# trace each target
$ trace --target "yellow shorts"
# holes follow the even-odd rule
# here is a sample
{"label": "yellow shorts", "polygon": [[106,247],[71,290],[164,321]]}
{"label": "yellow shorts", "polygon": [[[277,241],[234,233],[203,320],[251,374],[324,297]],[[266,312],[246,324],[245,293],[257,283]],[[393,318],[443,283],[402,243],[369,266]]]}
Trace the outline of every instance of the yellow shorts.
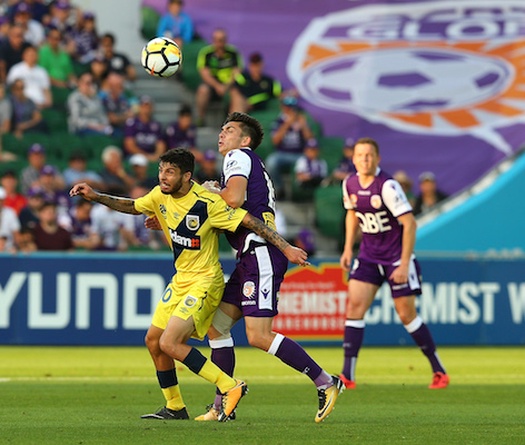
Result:
{"label": "yellow shorts", "polygon": [[152,325],[165,330],[171,317],[176,317],[186,320],[190,317],[193,317],[195,328],[192,337],[202,340],[205,336],[211,324],[214,315],[222,298],[225,283],[222,271],[209,276],[193,273],[177,273],[167,287],[155,310],[152,320]]}

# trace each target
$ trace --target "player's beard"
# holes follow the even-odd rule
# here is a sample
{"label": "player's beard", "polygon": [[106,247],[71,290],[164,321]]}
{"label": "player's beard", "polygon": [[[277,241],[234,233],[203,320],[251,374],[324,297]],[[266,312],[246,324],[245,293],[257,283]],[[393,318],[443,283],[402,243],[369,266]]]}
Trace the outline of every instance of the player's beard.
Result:
{"label": "player's beard", "polygon": [[178,181],[173,184],[168,190],[163,190],[161,186],[161,192],[166,195],[173,195],[179,192],[182,188],[182,176]]}

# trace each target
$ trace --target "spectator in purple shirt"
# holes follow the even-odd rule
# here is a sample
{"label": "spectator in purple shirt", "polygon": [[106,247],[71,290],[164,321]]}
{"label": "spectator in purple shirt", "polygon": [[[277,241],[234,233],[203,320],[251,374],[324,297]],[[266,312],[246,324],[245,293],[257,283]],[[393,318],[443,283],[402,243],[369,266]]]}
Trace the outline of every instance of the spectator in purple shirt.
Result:
{"label": "spectator in purple shirt", "polygon": [[301,112],[297,97],[290,95],[285,95],[281,101],[281,113],[277,119],[272,123],[271,132],[272,142],[275,148],[274,152],[267,157],[266,164],[268,171],[274,182],[277,198],[281,199],[284,197],[283,174],[290,172],[299,158],[302,154],[307,140],[313,138],[313,134],[307,122],[305,114]]}
{"label": "spectator in purple shirt", "polygon": [[184,148],[189,150],[195,155],[196,162],[201,163],[203,157],[202,153],[198,150],[196,141],[197,133],[197,128],[193,121],[192,109],[189,105],[185,104],[179,109],[178,120],[168,125],[165,130],[164,137],[167,149],[176,148]]}
{"label": "spectator in purple shirt", "polygon": [[342,157],[339,162],[338,166],[336,167],[332,173],[332,178],[339,182],[345,179],[347,175],[356,171],[352,160],[354,151],[354,142],[353,138],[347,138],[345,141],[344,146],[342,150]]}
{"label": "spectator in purple shirt", "polygon": [[75,51],[73,56],[78,63],[87,68],[97,53],[99,40],[96,28],[96,23],[94,14],[86,11],[81,16],[73,28],[72,33],[72,39],[75,45]]}
{"label": "spectator in purple shirt", "polygon": [[157,162],[159,157],[166,151],[166,145],[163,138],[162,129],[160,123],[153,119],[153,103],[151,97],[144,95],[140,97],[139,105],[139,109],[136,117],[130,118],[126,121],[124,135],[124,151],[127,156],[131,156],[135,154],[141,154],[145,155],[149,162]]}
{"label": "spectator in purple shirt", "polygon": [[301,188],[316,189],[326,177],[328,173],[328,169],[326,161],[319,157],[319,147],[316,139],[311,138],[307,141],[304,153],[297,161],[295,165],[295,180]]}

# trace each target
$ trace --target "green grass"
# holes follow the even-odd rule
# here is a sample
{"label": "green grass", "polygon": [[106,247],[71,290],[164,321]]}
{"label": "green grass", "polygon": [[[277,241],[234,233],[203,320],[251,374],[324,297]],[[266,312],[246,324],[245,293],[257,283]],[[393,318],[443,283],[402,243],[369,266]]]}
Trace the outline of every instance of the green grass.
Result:
{"label": "green grass", "polygon": [[[216,423],[143,421],[138,417],[162,405],[162,398],[146,348],[0,347],[0,444],[145,444],[149,445],[167,443],[184,445],[275,444],[491,444],[525,444],[525,354],[522,348],[440,348],[440,354],[451,376],[451,386],[445,390],[431,391],[426,388],[430,380],[428,363],[416,348],[363,348],[358,367],[358,388],[342,394],[333,413],[322,425],[313,423],[317,402],[315,389],[306,377],[290,370],[275,358],[253,349],[239,347],[237,375],[248,380],[250,391],[239,407],[237,421],[223,424]],[[180,365],[178,372],[185,401],[192,417],[202,413],[206,404],[212,401],[214,389]],[[330,372],[339,372],[343,353],[341,348],[308,348],[309,352]]]}

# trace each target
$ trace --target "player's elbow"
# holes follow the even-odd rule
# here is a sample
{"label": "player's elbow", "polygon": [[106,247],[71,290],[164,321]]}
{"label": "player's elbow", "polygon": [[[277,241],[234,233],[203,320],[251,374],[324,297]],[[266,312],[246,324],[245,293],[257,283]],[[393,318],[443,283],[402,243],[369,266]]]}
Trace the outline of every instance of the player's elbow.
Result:
{"label": "player's elbow", "polygon": [[224,199],[230,208],[239,208],[243,205],[244,201],[244,200],[238,197],[234,197],[233,196],[226,198],[225,196]]}

